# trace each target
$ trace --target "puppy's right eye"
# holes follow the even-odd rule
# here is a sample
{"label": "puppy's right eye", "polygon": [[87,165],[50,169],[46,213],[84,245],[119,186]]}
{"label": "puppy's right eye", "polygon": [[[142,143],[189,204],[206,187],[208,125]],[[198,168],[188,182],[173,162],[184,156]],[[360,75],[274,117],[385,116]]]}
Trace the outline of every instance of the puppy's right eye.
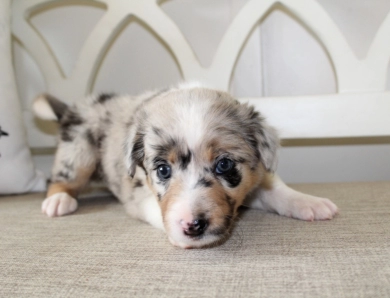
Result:
{"label": "puppy's right eye", "polygon": [[157,169],[157,176],[162,180],[166,180],[170,178],[171,176],[171,167],[169,165],[163,164],[164,165],[160,165]]}

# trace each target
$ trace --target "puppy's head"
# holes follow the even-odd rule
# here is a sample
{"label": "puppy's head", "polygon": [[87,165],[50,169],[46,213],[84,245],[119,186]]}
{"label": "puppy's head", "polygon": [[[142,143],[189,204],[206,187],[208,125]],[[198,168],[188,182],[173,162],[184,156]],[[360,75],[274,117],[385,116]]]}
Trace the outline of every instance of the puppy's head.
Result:
{"label": "puppy's head", "polygon": [[133,176],[138,165],[146,171],[148,184],[160,205],[166,231],[171,242],[175,245],[186,248],[210,246],[219,243],[228,235],[239,207],[245,198],[260,182],[267,171],[274,171],[276,164],[276,153],[279,142],[275,131],[264,123],[264,121],[252,107],[238,102],[227,93],[203,88],[176,89],[165,92],[145,102],[135,114],[134,123],[127,146],[127,154],[129,175]]}

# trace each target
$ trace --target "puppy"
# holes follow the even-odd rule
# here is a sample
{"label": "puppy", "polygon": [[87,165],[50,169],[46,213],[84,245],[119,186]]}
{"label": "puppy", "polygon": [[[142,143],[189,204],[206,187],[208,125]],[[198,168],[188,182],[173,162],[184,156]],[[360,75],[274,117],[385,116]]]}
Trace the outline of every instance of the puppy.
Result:
{"label": "puppy", "polygon": [[107,94],[88,97],[72,106],[68,106],[49,95],[41,95],[34,102],[35,113],[42,119],[59,121],[60,138],[53,168],[51,181],[46,198],[42,204],[42,212],[52,217],[66,215],[77,210],[77,195],[89,181],[97,178],[105,181],[112,192],[123,204],[130,215],[165,231],[172,244],[184,248],[196,248],[216,245],[224,241],[231,231],[239,206],[243,205],[277,213],[286,216],[309,221],[331,219],[338,211],[337,206],[327,199],[315,197],[298,192],[285,185],[275,174],[279,141],[276,131],[268,125],[258,112],[251,106],[240,103],[227,93],[196,86],[181,86],[156,92],[149,92],[136,97]]}

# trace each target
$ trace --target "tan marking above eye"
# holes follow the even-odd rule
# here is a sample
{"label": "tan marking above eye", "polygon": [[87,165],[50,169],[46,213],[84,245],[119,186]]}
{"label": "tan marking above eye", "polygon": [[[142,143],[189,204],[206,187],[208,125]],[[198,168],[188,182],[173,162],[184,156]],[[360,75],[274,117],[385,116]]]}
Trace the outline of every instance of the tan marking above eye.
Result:
{"label": "tan marking above eye", "polygon": [[176,164],[174,163],[176,162],[178,157],[176,151],[176,150],[171,149],[169,153],[168,158],[167,157],[168,161],[172,164]]}
{"label": "tan marking above eye", "polygon": [[207,143],[202,151],[204,152],[203,156],[206,161],[210,163],[213,163],[215,158],[216,158],[216,148],[218,148],[218,142],[215,140],[211,140],[211,141]]}

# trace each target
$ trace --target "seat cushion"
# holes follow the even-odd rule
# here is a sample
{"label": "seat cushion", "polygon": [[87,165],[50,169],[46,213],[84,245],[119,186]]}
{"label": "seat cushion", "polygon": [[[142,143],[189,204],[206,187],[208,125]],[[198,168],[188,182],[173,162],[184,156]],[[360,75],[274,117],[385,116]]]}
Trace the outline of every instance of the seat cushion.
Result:
{"label": "seat cushion", "polygon": [[0,287],[5,297],[16,296],[40,297],[44,296],[121,297],[240,297],[315,297],[390,297],[390,182],[322,184],[292,185],[295,189],[331,199],[338,205],[341,211],[339,215],[331,221],[305,222],[254,210],[243,210],[231,237],[223,245],[210,249],[185,250],[173,247],[162,232],[127,216],[121,205],[111,197],[80,199],[79,209],[75,214],[59,218],[48,218],[40,213],[40,205],[44,194],[35,194],[13,197],[0,197],[0,270],[1,274]]}

